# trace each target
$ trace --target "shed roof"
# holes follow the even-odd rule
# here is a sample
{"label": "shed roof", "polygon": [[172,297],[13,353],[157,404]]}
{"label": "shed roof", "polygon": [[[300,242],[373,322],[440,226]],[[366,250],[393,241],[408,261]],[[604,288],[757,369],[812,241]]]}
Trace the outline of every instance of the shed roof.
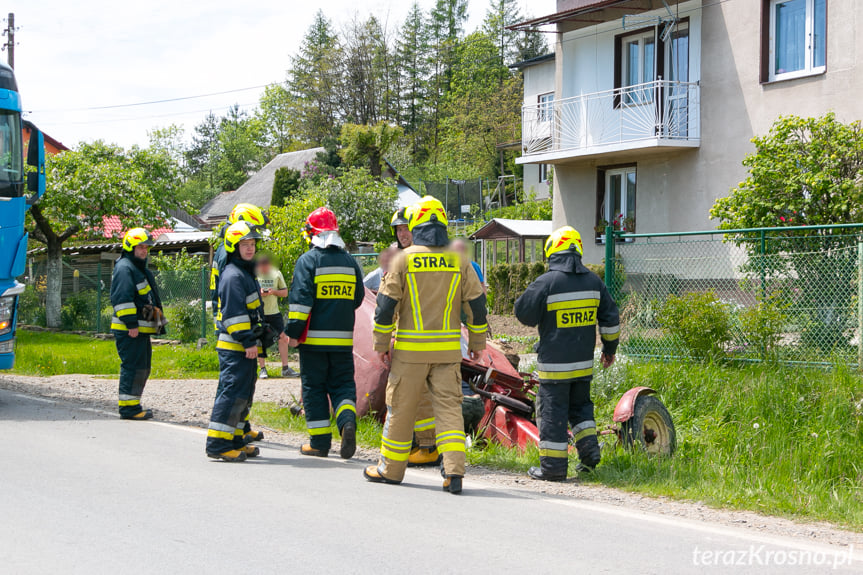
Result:
{"label": "shed roof", "polygon": [[[208,232],[192,232],[186,233],[170,232],[161,234],[155,242],[153,251],[169,250],[183,248],[208,248],[209,239],[213,233]],[[96,254],[104,252],[119,252],[122,246],[118,241],[111,243],[97,243],[63,246],[62,251],[64,255],[77,254]],[[43,246],[29,251],[28,255],[32,256],[46,253],[47,249]]]}
{"label": "shed roof", "polygon": [[200,216],[202,220],[224,219],[235,205],[239,203],[250,203],[265,209],[271,205],[274,179],[276,170],[283,167],[301,171],[307,163],[316,159],[318,153],[326,151],[322,146],[305,150],[290,152],[278,155],[252,176],[241,186],[235,191],[221,193],[210,201],[201,209]]}
{"label": "shed roof", "polygon": [[470,239],[497,239],[523,237],[524,238],[538,238],[545,239],[553,232],[551,220],[519,220],[499,218],[494,218],[470,236]]}

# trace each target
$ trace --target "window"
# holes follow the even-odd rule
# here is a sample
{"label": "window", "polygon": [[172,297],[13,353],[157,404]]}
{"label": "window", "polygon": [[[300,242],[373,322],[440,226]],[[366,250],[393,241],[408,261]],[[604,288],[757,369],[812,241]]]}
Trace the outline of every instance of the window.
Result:
{"label": "window", "polygon": [[826,68],[826,0],[769,0],[768,7],[769,33],[767,45],[767,81],[790,79],[824,72]]}
{"label": "window", "polygon": [[538,95],[539,115],[539,122],[550,122],[553,117],[553,111],[554,93],[547,93]]}
{"label": "window", "polygon": [[520,257],[520,243],[519,239],[507,239],[508,253],[508,263],[512,264],[519,263]]}
{"label": "window", "polygon": [[549,164],[539,164],[539,182],[543,183],[547,183],[548,181],[549,168]]}
{"label": "window", "polygon": [[544,258],[544,241],[540,239],[525,239],[525,262],[532,263],[542,262]]}
{"label": "window", "polygon": [[636,169],[633,165],[629,167],[618,168],[601,171],[599,182],[601,189],[599,196],[600,203],[596,231],[598,236],[604,234],[604,227],[610,222],[616,230],[634,233],[636,225]]}
{"label": "window", "polygon": [[656,36],[655,28],[650,28],[649,31],[627,36],[622,39],[621,61],[619,68],[620,79],[619,84],[622,90],[623,105],[638,105],[652,102],[653,88],[640,85],[652,82],[656,79]]}

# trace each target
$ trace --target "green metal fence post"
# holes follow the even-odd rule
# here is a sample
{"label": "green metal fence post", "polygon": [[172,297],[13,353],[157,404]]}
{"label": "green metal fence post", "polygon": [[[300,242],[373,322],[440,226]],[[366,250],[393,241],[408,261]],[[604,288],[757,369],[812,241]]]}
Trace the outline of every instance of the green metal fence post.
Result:
{"label": "green metal fence post", "polygon": [[102,306],[101,302],[102,290],[102,262],[101,255],[97,265],[97,274],[98,278],[97,291],[97,306],[96,329],[96,333],[101,333],[101,326]]}
{"label": "green metal fence post", "polygon": [[615,242],[614,229],[612,225],[606,226],[605,241],[605,283],[610,292],[611,296],[616,300],[616,287],[614,283],[615,249]]}
{"label": "green metal fence post", "polygon": [[863,341],[860,340],[863,339],[863,242],[858,242],[858,248],[857,252],[858,258],[858,296],[857,315],[858,325],[857,346],[858,370],[863,370]]}
{"label": "green metal fence post", "polygon": [[766,255],[766,232],[763,228],[760,232],[760,262],[759,262],[761,281],[761,300],[764,300],[766,293],[766,266],[765,261]]}
{"label": "green metal fence post", "polygon": [[206,304],[208,293],[207,273],[207,269],[205,268],[201,270],[200,278],[201,278],[200,284],[201,286],[201,338],[206,338],[207,328],[207,321]]}

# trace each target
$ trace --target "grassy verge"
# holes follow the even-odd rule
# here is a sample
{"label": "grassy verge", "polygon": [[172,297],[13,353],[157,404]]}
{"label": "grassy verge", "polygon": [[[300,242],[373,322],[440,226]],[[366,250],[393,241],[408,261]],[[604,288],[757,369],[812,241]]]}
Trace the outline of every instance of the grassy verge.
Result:
{"label": "grassy verge", "polygon": [[[113,341],[96,339],[84,336],[46,332],[32,332],[20,330],[17,335],[15,369],[11,372],[24,375],[48,376],[66,374],[117,375],[119,371],[119,359]],[[151,378],[218,378],[218,358],[213,348],[198,350],[192,345],[167,346],[154,346]]]}
{"label": "grassy verge", "polygon": [[[253,404],[251,417],[257,423],[280,431],[305,434],[307,430],[304,416],[293,416],[288,408],[281,407],[273,403],[259,403]],[[357,444],[362,447],[372,449],[379,449],[382,426],[377,420],[370,417],[365,417],[359,420],[357,428]],[[332,425],[334,440],[339,440],[339,435],[335,425]]]}
{"label": "grassy verge", "polygon": [[[678,433],[678,450],[673,458],[659,459],[621,449],[612,435],[605,440],[602,466],[583,480],[648,494],[701,501],[712,506],[742,509],[809,520],[825,520],[863,531],[863,378],[840,365],[831,371],[760,365],[737,366],[623,362],[596,376],[593,393],[599,427],[610,423],[614,405],[625,390],[642,384],[656,389],[672,414]],[[470,464],[521,472],[538,462],[538,452],[533,446],[523,453],[494,444],[477,444],[467,452]],[[304,420],[274,406],[255,405],[256,419],[275,428],[305,433]],[[360,423],[360,444],[371,449],[379,447],[380,424],[366,419]]]}

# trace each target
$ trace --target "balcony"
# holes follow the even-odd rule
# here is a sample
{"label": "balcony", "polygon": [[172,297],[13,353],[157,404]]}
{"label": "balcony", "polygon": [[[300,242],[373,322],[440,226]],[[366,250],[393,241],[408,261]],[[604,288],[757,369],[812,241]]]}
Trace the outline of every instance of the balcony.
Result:
{"label": "balcony", "polygon": [[627,151],[694,148],[700,146],[700,116],[699,111],[700,89],[698,83],[659,80],[638,85],[582,95],[546,103],[524,106],[522,110],[522,157],[516,161],[521,164],[534,163],[562,163],[574,159],[604,156]]}

